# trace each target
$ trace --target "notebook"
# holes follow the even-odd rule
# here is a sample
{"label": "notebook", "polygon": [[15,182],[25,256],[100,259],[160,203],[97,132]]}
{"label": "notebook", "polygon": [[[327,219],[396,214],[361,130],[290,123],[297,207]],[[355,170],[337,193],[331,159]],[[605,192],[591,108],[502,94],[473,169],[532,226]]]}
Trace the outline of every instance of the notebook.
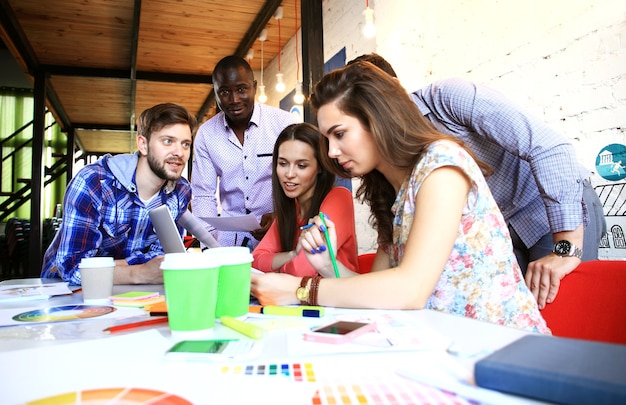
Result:
{"label": "notebook", "polygon": [[186,251],[182,238],[172,216],[168,206],[164,204],[149,211],[149,215],[156,233],[160,241],[165,253],[185,253]]}
{"label": "notebook", "polygon": [[478,386],[486,388],[547,401],[568,404],[626,404],[626,345],[622,345],[575,339],[535,335],[527,335],[479,361],[475,365],[475,380]]}

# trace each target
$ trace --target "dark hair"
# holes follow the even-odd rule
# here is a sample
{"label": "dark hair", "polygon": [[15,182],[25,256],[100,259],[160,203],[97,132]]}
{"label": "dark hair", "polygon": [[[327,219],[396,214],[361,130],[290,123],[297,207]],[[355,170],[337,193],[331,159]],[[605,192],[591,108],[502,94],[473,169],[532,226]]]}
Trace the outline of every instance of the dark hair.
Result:
{"label": "dark hair", "polygon": [[223,58],[217,63],[213,70],[212,75],[212,80],[215,80],[217,74],[232,68],[236,69],[242,67],[251,75],[252,79],[254,78],[254,74],[252,69],[248,62],[243,58],[239,56],[235,55],[231,55]]}
{"label": "dark hair", "polygon": [[381,56],[376,53],[371,53],[369,54],[364,54],[355,58],[346,64],[349,65],[358,62],[369,62],[376,66],[393,77],[397,77],[397,75],[391,64],[385,59]]}
{"label": "dark hair", "polygon": [[149,141],[152,133],[156,132],[167,126],[175,124],[185,124],[189,126],[192,134],[196,131],[197,119],[185,107],[172,103],[163,103],[154,106],[143,111],[138,119],[137,126],[137,134],[143,136]]}
{"label": "dark hair", "polygon": [[[323,105],[334,103],[344,114],[356,118],[364,129],[370,133],[381,157],[400,171],[410,173],[428,146],[433,142],[444,139],[459,144],[474,158],[474,155],[460,139],[438,132],[435,128],[420,112],[398,81],[369,62],[355,62],[343,68],[332,71],[323,77],[315,86],[310,99],[312,107],[317,111]],[[357,198],[368,203],[371,211],[370,223],[378,231],[378,243],[392,243],[393,217],[391,208],[396,196],[394,188],[379,171],[374,170],[361,176],[362,182],[356,193]],[[324,136],[321,141],[323,164],[336,175],[347,178],[351,175],[344,171],[337,161],[328,157],[328,139]],[[490,170],[484,163],[476,161],[484,171]]]}
{"label": "dark hair", "polygon": [[294,249],[297,244],[298,217],[295,200],[286,196],[282,188],[276,172],[278,161],[279,148],[285,141],[296,140],[309,145],[313,150],[319,169],[310,205],[305,217],[308,219],[318,214],[321,204],[334,185],[335,176],[324,167],[319,147],[321,135],[317,128],[308,122],[288,125],[280,134],[275,143],[273,153],[272,180],[272,190],[274,209],[274,214],[276,218],[282,251],[288,251]]}

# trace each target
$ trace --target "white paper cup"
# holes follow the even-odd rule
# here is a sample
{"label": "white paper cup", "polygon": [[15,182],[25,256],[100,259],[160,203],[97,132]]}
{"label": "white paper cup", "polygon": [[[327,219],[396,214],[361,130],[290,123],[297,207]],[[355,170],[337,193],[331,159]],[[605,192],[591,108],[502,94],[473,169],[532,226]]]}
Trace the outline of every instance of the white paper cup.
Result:
{"label": "white paper cup", "polygon": [[109,298],[112,294],[115,264],[113,257],[91,257],[82,259],[79,265],[83,298],[84,303],[90,305],[110,305],[111,302]]}

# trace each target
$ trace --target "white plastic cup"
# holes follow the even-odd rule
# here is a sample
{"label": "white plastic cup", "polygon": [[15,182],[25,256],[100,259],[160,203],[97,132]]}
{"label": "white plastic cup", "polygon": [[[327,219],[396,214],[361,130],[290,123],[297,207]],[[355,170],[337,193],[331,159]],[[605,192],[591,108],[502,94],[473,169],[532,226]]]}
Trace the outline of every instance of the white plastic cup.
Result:
{"label": "white plastic cup", "polygon": [[83,258],[79,264],[79,268],[81,276],[81,284],[84,303],[90,305],[111,305],[109,297],[112,295],[113,287],[115,263],[113,257],[90,257],[88,258]]}

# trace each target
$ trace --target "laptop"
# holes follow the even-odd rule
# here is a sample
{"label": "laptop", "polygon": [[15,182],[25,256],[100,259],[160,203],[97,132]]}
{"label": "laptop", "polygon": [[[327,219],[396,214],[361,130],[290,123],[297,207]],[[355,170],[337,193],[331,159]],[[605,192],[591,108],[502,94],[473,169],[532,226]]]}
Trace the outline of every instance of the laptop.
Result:
{"label": "laptop", "polygon": [[156,233],[160,241],[165,253],[185,253],[186,249],[170,211],[167,205],[164,204],[149,211],[149,215]]}

